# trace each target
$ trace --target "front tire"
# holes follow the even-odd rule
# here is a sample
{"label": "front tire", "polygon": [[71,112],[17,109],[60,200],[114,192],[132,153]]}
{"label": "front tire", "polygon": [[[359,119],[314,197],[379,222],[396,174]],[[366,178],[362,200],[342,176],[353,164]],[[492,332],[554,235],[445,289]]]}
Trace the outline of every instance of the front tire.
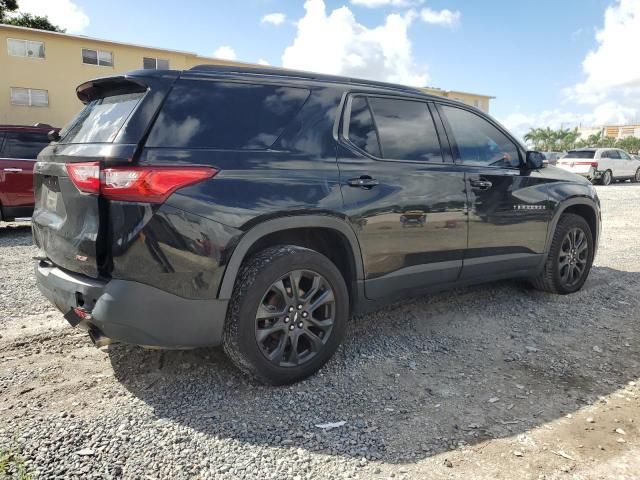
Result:
{"label": "front tire", "polygon": [[634,176],[631,180],[634,183],[640,183],[640,168],[638,168]]}
{"label": "front tire", "polygon": [[245,262],[240,270],[229,306],[223,337],[224,350],[236,366],[242,371],[259,382],[274,385],[294,383],[311,375],[320,369],[336,351],[344,335],[349,311],[349,296],[345,282],[339,270],[329,259],[315,251],[301,247],[285,245],[268,248],[258,253]]}
{"label": "front tire", "polygon": [[594,240],[590,227],[583,217],[573,214],[563,214],[558,221],[546,262],[543,270],[539,276],[533,279],[532,283],[535,288],[552,293],[561,294],[573,293],[581,289],[587,278],[592,265],[594,253]]}

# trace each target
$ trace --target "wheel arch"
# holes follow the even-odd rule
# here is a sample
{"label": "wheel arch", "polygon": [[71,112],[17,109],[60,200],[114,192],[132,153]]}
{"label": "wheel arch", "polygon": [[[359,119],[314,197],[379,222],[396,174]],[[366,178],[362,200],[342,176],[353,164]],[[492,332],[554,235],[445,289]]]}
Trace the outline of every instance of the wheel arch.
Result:
{"label": "wheel arch", "polygon": [[547,255],[559,220],[562,215],[568,213],[572,213],[583,217],[588,223],[594,237],[594,255],[597,248],[600,233],[600,211],[596,202],[587,197],[577,197],[568,199],[558,206],[550,225],[547,235],[546,248],[545,252]]}
{"label": "wheel arch", "polygon": [[[230,299],[233,291],[237,275],[244,260],[259,250],[273,245],[287,243],[318,250],[334,262],[345,278],[352,302],[357,293],[356,282],[363,279],[363,266],[360,248],[355,234],[352,229],[343,219],[327,215],[296,215],[264,221],[253,227],[244,234],[235,248],[225,270],[218,295],[219,299]],[[335,240],[341,241],[335,249],[330,243]],[[348,260],[347,265],[342,261]]]}

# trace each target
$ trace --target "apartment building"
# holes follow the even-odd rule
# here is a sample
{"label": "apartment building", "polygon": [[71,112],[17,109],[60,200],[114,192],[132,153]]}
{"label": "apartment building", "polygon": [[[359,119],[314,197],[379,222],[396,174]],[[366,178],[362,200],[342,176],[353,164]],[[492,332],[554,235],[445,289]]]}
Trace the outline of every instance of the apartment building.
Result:
{"label": "apartment building", "polygon": [[[16,124],[29,125],[43,123],[62,128],[83,107],[75,94],[75,88],[80,84],[93,78],[109,76],[140,69],[166,69],[183,70],[201,64],[242,65],[259,66],[245,63],[200,56],[195,53],[164,49],[68,34],[0,24],[0,124]],[[488,113],[490,96],[431,88],[423,88],[425,92],[462,101]]]}

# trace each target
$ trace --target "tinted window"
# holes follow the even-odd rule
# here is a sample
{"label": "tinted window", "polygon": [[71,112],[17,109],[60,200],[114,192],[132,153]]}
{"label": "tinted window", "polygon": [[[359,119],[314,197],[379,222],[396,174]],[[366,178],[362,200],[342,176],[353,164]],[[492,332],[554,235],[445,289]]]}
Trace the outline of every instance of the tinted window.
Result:
{"label": "tinted window", "polygon": [[621,157],[618,151],[616,150],[611,150],[607,153],[609,153],[608,158],[615,159],[620,159]]}
{"label": "tinted window", "polygon": [[[568,158],[589,159],[593,159],[595,156],[595,151],[593,150],[580,150],[576,151],[569,151],[565,157],[563,158]],[[602,157],[605,158],[604,153],[607,153],[605,152],[604,151]]]}
{"label": "tinted window", "polygon": [[518,148],[508,137],[486,120],[475,114],[465,110],[453,107],[443,106],[442,108],[454,137],[459,160],[464,163],[478,165],[504,167],[518,167],[520,163]]}
{"label": "tinted window", "polygon": [[351,113],[349,123],[349,140],[359,148],[375,156],[380,157],[380,153],[379,144],[372,117],[368,103],[365,97],[356,97],[352,99],[351,108]]}
{"label": "tinted window", "polygon": [[371,106],[380,138],[383,158],[405,160],[442,161],[440,146],[434,124],[426,103],[413,101],[370,97],[369,101]]}
{"label": "tinted window", "polygon": [[144,95],[143,91],[109,96],[91,101],[61,133],[63,143],[96,143],[113,142],[124,123]]}
{"label": "tinted window", "polygon": [[6,139],[2,153],[3,158],[32,159],[36,159],[37,155],[44,147],[48,145],[49,141],[46,133],[26,133],[6,132]]}
{"label": "tinted window", "polygon": [[150,134],[147,145],[157,147],[175,147],[237,149],[267,149],[274,143],[305,101],[309,94],[307,89],[269,85],[184,80],[178,83],[172,90]]}
{"label": "tinted window", "polygon": [[623,151],[618,151],[620,158],[624,159],[625,160],[629,160],[631,159],[627,153]]}

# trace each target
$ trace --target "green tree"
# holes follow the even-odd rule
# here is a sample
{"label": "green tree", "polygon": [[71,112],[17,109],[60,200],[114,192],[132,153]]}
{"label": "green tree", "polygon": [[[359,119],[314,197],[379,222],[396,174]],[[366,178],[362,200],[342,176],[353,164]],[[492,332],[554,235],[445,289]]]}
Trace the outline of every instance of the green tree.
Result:
{"label": "green tree", "polygon": [[534,148],[537,150],[543,150],[542,144],[544,136],[544,130],[540,128],[531,128],[524,136],[524,140],[529,143],[533,144]]}
{"label": "green tree", "polygon": [[22,13],[15,17],[7,19],[2,22],[6,24],[31,28],[59,32],[64,32],[65,30],[51,23],[47,17],[43,16],[32,15],[28,13]]}
{"label": "green tree", "polygon": [[636,137],[624,137],[626,138],[619,139],[616,143],[616,147],[624,150],[632,154],[638,154],[640,151],[640,138]]}
{"label": "green tree", "polygon": [[0,0],[0,23],[5,23],[6,14],[11,12],[15,12],[18,8],[17,0]]}
{"label": "green tree", "polygon": [[0,0],[0,23],[37,29],[60,32],[64,32],[65,30],[51,23],[46,16],[33,15],[28,13],[22,13],[18,11],[16,15],[7,15],[10,13],[15,13],[19,8],[17,0]]}

